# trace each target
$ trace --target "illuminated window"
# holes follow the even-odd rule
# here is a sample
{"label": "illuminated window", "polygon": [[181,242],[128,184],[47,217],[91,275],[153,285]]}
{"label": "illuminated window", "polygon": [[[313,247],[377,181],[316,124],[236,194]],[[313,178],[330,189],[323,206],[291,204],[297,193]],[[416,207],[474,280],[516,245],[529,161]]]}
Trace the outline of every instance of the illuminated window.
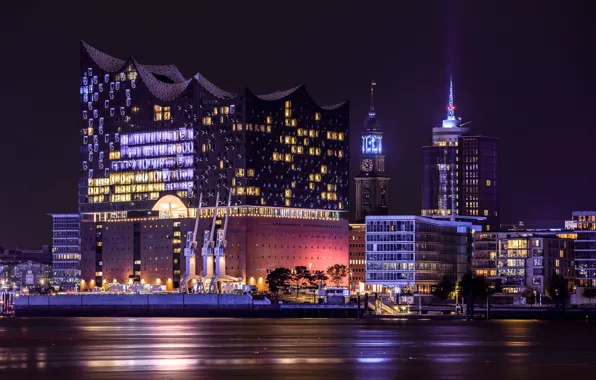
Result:
{"label": "illuminated window", "polygon": [[222,169],[224,168],[224,161],[222,160],[220,160],[220,166],[219,164],[221,170]]}
{"label": "illuminated window", "polygon": [[259,196],[260,194],[260,187],[250,186],[248,188],[247,186],[246,193],[248,195],[255,196]]}
{"label": "illuminated window", "polygon": [[292,160],[292,155],[290,153],[286,153],[284,159],[285,162],[291,162]]}
{"label": "illuminated window", "polygon": [[158,105],[154,105],[154,120],[159,121],[160,119],[161,121],[163,116],[162,113],[162,107]]}
{"label": "illuminated window", "polygon": [[236,168],[235,172],[235,176],[238,177],[244,177],[245,175],[245,173],[244,168]]}
{"label": "illuminated window", "polygon": [[115,160],[120,159],[120,152],[118,151],[113,151],[109,153],[109,159],[111,160]]}
{"label": "illuminated window", "polygon": [[286,189],[284,193],[285,193],[285,197],[287,198],[291,198],[292,194],[292,190],[290,189]]}
{"label": "illuminated window", "polygon": [[343,151],[344,150],[338,150],[337,152],[337,156],[341,158],[344,156]]}
{"label": "illuminated window", "polygon": [[136,114],[137,113],[139,112],[140,108],[136,106],[133,106],[132,109],[132,113]]}
{"label": "illuminated window", "polygon": [[320,182],[321,180],[321,174],[317,173],[315,173],[314,176],[315,182]]}
{"label": "illuminated window", "polygon": [[491,180],[486,180],[486,186],[491,186]]}
{"label": "illuminated window", "polygon": [[296,127],[297,126],[297,122],[296,119],[291,119],[291,125],[292,127]]}
{"label": "illuminated window", "polygon": [[291,187],[294,188],[296,187],[296,181],[292,181],[291,183]]}
{"label": "illuminated window", "polygon": [[289,100],[285,102],[285,108],[290,108],[291,106],[291,100]]}
{"label": "illuminated window", "polygon": [[488,210],[485,209],[484,212],[484,216],[488,216]]}
{"label": "illuminated window", "polygon": [[560,258],[563,258],[564,256],[564,251],[562,250],[561,249],[559,255],[560,253]]}
{"label": "illuminated window", "polygon": [[206,125],[210,125],[212,124],[212,120],[211,117],[204,117],[203,120],[203,124]]}
{"label": "illuminated window", "polygon": [[287,207],[291,206],[291,201],[290,199],[286,199],[285,202],[285,206],[287,206]]}
{"label": "illuminated window", "polygon": [[555,262],[555,266],[558,266],[556,267],[560,266],[560,263],[559,259],[556,259]]}
{"label": "illuminated window", "polygon": [[255,175],[255,170],[253,169],[247,169],[247,177],[254,177]]}
{"label": "illuminated window", "polygon": [[315,188],[315,184],[312,182],[310,182],[308,186],[310,190],[314,190]]}
{"label": "illuminated window", "polygon": [[321,114],[317,112],[315,114],[315,120],[317,120],[317,121],[321,119]]}
{"label": "illuminated window", "polygon": [[287,108],[286,107],[284,114],[286,118],[292,117],[291,116],[291,110]]}
{"label": "illuminated window", "polygon": [[244,195],[245,193],[245,188],[243,187],[238,187],[234,190],[236,190],[236,195]]}
{"label": "illuminated window", "polygon": [[267,124],[271,124],[272,122],[272,118],[271,116],[267,116],[266,118],[266,122]]}
{"label": "illuminated window", "polygon": [[309,140],[308,138],[304,138],[303,144],[304,146],[308,146],[309,144]]}
{"label": "illuminated window", "polygon": [[271,133],[272,129],[272,128],[269,124],[266,128],[267,133]]}
{"label": "illuminated window", "polygon": [[344,133],[340,132],[338,134],[338,140],[343,141],[344,139]]}
{"label": "illuminated window", "polygon": [[342,202],[338,202],[338,207],[339,209],[343,209],[344,207]]}
{"label": "illuminated window", "polygon": [[327,167],[326,165],[322,165],[320,169],[320,170],[322,174],[326,174],[327,172]]}

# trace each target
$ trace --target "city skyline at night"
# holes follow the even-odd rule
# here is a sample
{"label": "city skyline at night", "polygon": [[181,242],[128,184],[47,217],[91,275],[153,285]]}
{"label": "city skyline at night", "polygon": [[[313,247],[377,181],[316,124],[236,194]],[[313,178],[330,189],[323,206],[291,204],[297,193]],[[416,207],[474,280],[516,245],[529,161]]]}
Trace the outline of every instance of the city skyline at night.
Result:
{"label": "city skyline at night", "polygon": [[[75,93],[77,88],[78,44],[81,39],[123,58],[132,50],[139,62],[175,62],[186,78],[198,69],[221,87],[240,94],[244,82],[257,93],[269,93],[304,83],[319,104],[331,104],[342,98],[350,101],[351,152],[360,151],[361,120],[368,108],[366,89],[372,77],[379,83],[374,105],[382,117],[385,155],[392,157],[387,173],[392,179],[389,214],[419,214],[421,201],[420,147],[428,143],[430,128],[443,118],[448,101],[445,86],[452,73],[457,91],[457,112],[472,120],[475,134],[499,137],[502,151],[500,190],[502,222],[548,220],[561,225],[573,210],[595,208],[591,189],[594,184],[591,155],[593,86],[596,78],[586,63],[588,34],[581,5],[483,4],[468,2],[438,4],[431,10],[419,4],[371,5],[360,9],[322,4],[316,12],[298,10],[297,19],[308,20],[309,29],[296,21],[282,22],[278,8],[254,9],[241,4],[229,15],[224,29],[208,16],[198,25],[190,14],[224,14],[220,6],[204,4],[190,5],[177,21],[166,19],[141,8],[135,17],[118,16],[118,20],[108,22],[117,3],[100,7],[79,3],[77,17],[45,4],[7,9],[0,27],[4,34],[18,34],[20,39],[9,39],[5,48],[20,59],[8,60],[1,65],[8,74],[0,92],[4,113],[0,158],[9,164],[0,195],[8,201],[1,217],[0,246],[32,248],[51,242],[51,219],[46,213],[71,213],[77,211],[79,115]],[[216,43],[202,45],[197,42],[217,29]],[[354,155],[351,161],[350,181],[358,173],[359,163]],[[533,193],[518,189],[536,188],[536,183],[549,183]],[[125,24],[126,34],[112,25],[117,21]],[[250,29],[243,26],[246,19],[252,20]],[[355,199],[352,185],[350,200]],[[248,43],[239,43],[240,35]],[[282,27],[283,33],[271,32]]]}

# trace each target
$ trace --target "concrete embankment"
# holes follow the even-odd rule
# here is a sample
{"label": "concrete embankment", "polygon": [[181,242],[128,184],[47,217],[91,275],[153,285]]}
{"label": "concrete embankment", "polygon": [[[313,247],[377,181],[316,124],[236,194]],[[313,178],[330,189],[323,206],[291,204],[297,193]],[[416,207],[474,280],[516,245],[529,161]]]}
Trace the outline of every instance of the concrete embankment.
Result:
{"label": "concrete embankment", "polygon": [[16,316],[122,316],[179,316],[214,317],[322,317],[327,318],[340,317],[356,318],[358,309],[353,305],[286,305],[272,304],[266,299],[254,299],[249,295],[211,294],[161,294],[139,295],[115,295],[104,294],[98,295],[27,296],[23,296],[16,299],[14,303]]}

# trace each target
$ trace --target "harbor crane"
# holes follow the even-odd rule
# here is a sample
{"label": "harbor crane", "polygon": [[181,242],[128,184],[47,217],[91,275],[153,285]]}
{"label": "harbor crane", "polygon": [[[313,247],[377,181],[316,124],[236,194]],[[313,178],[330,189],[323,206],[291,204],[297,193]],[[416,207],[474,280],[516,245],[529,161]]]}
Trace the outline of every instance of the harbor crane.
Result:
{"label": "harbor crane", "polygon": [[210,280],[209,292],[219,292],[224,291],[228,292],[242,287],[242,279],[227,275],[226,272],[226,251],[227,241],[226,239],[229,215],[231,211],[231,199],[232,193],[229,191],[227,206],[225,210],[225,215],[223,229],[217,230],[217,241],[214,248],[214,257],[215,273],[211,281]]}
{"label": "harbor crane", "polygon": [[[198,203],[194,230],[187,233],[186,240],[186,245],[184,250],[184,254],[186,261],[186,273],[183,281],[181,284],[181,292],[188,292],[195,284],[199,289],[197,290],[204,290],[203,285],[203,279],[196,274],[196,250],[198,245],[196,237],[198,232],[199,220],[201,212],[202,200],[202,195],[201,193]],[[190,282],[192,285],[188,286]]]}

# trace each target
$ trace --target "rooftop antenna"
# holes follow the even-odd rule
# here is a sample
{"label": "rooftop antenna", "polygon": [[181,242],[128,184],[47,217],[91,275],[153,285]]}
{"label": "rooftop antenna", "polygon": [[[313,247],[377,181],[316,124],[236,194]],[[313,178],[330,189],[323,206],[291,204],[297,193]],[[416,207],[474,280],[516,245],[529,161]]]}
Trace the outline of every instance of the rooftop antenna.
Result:
{"label": "rooftop antenna", "polygon": [[452,75],[450,76],[449,91],[449,97],[447,117],[448,120],[456,120],[454,110],[455,110],[454,101],[454,95],[453,86]]}

